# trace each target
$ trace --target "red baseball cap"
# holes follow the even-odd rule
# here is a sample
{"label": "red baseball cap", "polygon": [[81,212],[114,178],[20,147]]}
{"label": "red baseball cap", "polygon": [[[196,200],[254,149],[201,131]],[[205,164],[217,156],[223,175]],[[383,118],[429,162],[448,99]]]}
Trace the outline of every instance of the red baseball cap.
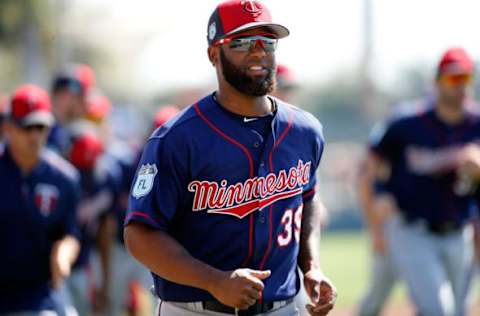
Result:
{"label": "red baseball cap", "polygon": [[54,122],[54,117],[51,111],[51,104],[49,96],[47,92],[38,86],[31,84],[27,84],[21,86],[15,90],[11,99],[10,118],[19,125],[24,126],[39,125],[52,126]]}
{"label": "red baseball cap", "polygon": [[276,75],[277,87],[280,89],[287,89],[294,88],[297,86],[295,77],[291,69],[285,65],[283,64],[278,64],[277,67],[276,71]]}
{"label": "red baseball cap", "polygon": [[181,111],[175,106],[173,105],[166,105],[164,106],[163,106],[156,112],[154,120],[154,128],[157,128],[161,126],[170,119],[178,113]]}
{"label": "red baseball cap", "polygon": [[84,64],[80,64],[75,67],[74,73],[75,72],[76,77],[81,84],[85,93],[87,93],[94,87],[96,82],[96,78],[95,74],[93,70],[89,65]]}
{"label": "red baseball cap", "polygon": [[218,5],[211,15],[208,23],[207,38],[209,45],[211,45],[220,39],[225,38],[231,35],[254,28],[265,27],[270,32],[278,38],[282,38],[289,35],[289,31],[285,26],[278,24],[272,22],[272,18],[269,9],[263,4],[255,0],[229,0]]}
{"label": "red baseball cap", "polygon": [[463,48],[458,47],[454,47],[447,50],[443,55],[439,63],[437,72],[438,76],[448,74],[472,74],[474,71],[474,63],[472,59]]}
{"label": "red baseball cap", "polygon": [[94,134],[95,133],[87,132],[80,135],[74,139],[72,145],[70,149],[69,160],[74,166],[81,170],[89,170],[93,169],[98,159],[104,150],[103,144],[99,137]]}
{"label": "red baseball cap", "polygon": [[86,111],[87,118],[88,118],[94,121],[101,121],[107,117],[111,113],[112,105],[109,99],[105,96],[97,94],[89,96],[87,100]]}

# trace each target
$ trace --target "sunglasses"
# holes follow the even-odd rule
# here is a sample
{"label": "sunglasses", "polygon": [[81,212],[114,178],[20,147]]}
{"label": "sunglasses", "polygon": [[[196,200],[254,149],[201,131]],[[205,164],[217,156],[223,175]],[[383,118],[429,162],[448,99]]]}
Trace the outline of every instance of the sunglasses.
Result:
{"label": "sunglasses", "polygon": [[459,74],[455,75],[444,75],[440,77],[440,80],[445,84],[450,86],[454,86],[464,84],[469,84],[473,81],[473,76],[469,74]]}
{"label": "sunglasses", "polygon": [[229,44],[229,46],[232,50],[242,52],[247,52],[251,50],[255,45],[259,45],[267,52],[274,52],[277,47],[278,39],[273,38],[260,35],[251,36],[221,39],[214,44],[216,45]]}
{"label": "sunglasses", "polygon": [[37,124],[32,124],[34,125],[20,126],[19,126],[22,130],[28,133],[34,132],[38,132],[42,133],[46,131],[49,127],[45,125]]}

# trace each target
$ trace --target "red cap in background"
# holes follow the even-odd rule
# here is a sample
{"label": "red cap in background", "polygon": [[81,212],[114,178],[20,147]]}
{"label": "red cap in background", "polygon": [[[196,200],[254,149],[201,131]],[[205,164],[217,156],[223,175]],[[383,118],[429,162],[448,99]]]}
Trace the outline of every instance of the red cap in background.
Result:
{"label": "red cap in background", "polygon": [[85,171],[92,170],[101,154],[102,154],[104,149],[103,144],[100,138],[93,133],[87,132],[76,137],[73,142],[70,149],[69,161],[76,167],[80,170]]}
{"label": "red cap in background", "polygon": [[176,106],[172,105],[165,105],[160,108],[156,113],[154,119],[154,127],[155,129],[161,126],[170,119],[180,112],[180,111]]}
{"label": "red cap in background", "polygon": [[95,74],[93,70],[89,65],[84,64],[80,64],[76,66],[74,71],[77,78],[80,82],[82,86],[85,93],[89,93],[90,90],[95,86],[96,82],[96,78]]}
{"label": "red cap in background", "polygon": [[463,48],[458,47],[454,47],[447,50],[443,55],[440,61],[438,66],[437,75],[439,76],[447,74],[451,75],[466,74],[473,74],[474,70],[474,63],[472,59]]}
{"label": "red cap in background", "polygon": [[279,64],[277,65],[276,74],[277,88],[280,89],[289,89],[294,88],[297,86],[295,77],[293,72],[290,68],[283,64]]}
{"label": "red cap in background", "polygon": [[89,96],[87,100],[86,111],[86,115],[88,119],[97,122],[104,120],[111,112],[112,108],[112,104],[109,99],[105,96],[97,94],[94,94]]}
{"label": "red cap in background", "polygon": [[27,84],[19,87],[15,90],[11,99],[10,118],[20,126],[42,125],[47,126],[52,126],[54,122],[54,117],[51,111],[51,103],[49,95],[44,89],[32,84]]}

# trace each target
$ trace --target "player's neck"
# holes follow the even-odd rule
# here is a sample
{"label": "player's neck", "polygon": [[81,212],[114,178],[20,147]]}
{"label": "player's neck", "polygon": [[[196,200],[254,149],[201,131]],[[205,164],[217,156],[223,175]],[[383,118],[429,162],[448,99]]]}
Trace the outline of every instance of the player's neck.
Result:
{"label": "player's neck", "polygon": [[12,159],[20,170],[21,170],[22,174],[27,174],[31,172],[37,165],[38,164],[40,159],[39,155],[29,154],[27,154],[20,150],[14,146],[10,145],[9,148],[10,154],[12,158]]}
{"label": "player's neck", "polygon": [[216,98],[218,103],[229,111],[240,115],[252,117],[255,116],[263,116],[268,114],[272,112],[273,108],[272,103],[267,96],[253,96],[247,95],[242,93],[230,86],[222,87],[216,92]]}
{"label": "player's neck", "polygon": [[437,106],[435,107],[435,111],[439,119],[445,123],[449,125],[454,125],[459,123],[464,120],[465,115],[465,111],[462,105],[455,105],[446,103],[439,100]]}

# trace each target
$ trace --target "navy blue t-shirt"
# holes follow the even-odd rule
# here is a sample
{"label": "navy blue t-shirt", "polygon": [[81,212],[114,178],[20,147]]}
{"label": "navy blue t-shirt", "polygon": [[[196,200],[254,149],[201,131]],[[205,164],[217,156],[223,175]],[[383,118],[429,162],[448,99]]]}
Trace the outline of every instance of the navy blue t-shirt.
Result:
{"label": "navy blue t-shirt", "polygon": [[[315,195],[316,173],[324,147],[324,143],[321,124],[310,114],[276,99],[271,99],[277,106],[271,121],[268,134],[264,135],[258,129],[239,119],[227,111],[210,95],[184,110],[181,114],[155,131],[146,144],[132,187],[126,225],[133,221],[139,221],[169,234],[181,244],[194,257],[214,267],[225,271],[243,267],[255,269],[271,269],[272,275],[265,280],[264,301],[275,301],[293,297],[298,292],[300,284],[297,267],[302,209],[303,203],[310,201]],[[156,293],[162,299],[168,301],[197,301],[214,299],[211,294],[203,290],[174,283],[153,274]]]}
{"label": "navy blue t-shirt", "polygon": [[455,125],[449,125],[439,119],[433,107],[425,107],[424,110],[398,117],[389,122],[381,131],[377,131],[376,136],[371,145],[372,150],[388,161],[391,166],[391,174],[388,183],[388,190],[393,194],[402,213],[409,220],[424,219],[431,223],[439,224],[448,223],[462,224],[472,217],[473,191],[467,191],[461,188],[460,180],[457,175],[457,167],[456,154],[466,143],[480,143],[480,115],[467,111],[463,121]]}
{"label": "navy blue t-shirt", "polygon": [[54,126],[51,129],[47,141],[47,147],[60,154],[61,155],[65,155],[71,142],[71,136],[69,131],[63,126],[56,122]]}
{"label": "navy blue t-shirt", "polygon": [[13,160],[7,148],[0,156],[0,215],[2,219],[0,223],[0,247],[2,254],[0,262],[0,313],[18,311],[37,311],[43,309],[52,309],[54,304],[52,300],[49,284],[50,280],[50,253],[53,243],[67,235],[79,236],[75,218],[79,195],[78,175],[71,165],[56,154],[47,150],[43,153],[40,163],[27,175],[23,175]]}
{"label": "navy blue t-shirt", "polygon": [[79,222],[80,238],[80,251],[74,266],[75,269],[82,268],[88,265],[90,261],[90,255],[95,242],[95,238],[101,221],[107,214],[113,212],[115,203],[118,197],[119,185],[118,175],[115,174],[111,167],[113,162],[109,160],[108,165],[103,162],[101,157],[97,162],[96,166],[92,170],[80,171],[81,197],[81,204],[100,197],[104,204],[102,209],[95,209],[94,219],[87,223]]}

